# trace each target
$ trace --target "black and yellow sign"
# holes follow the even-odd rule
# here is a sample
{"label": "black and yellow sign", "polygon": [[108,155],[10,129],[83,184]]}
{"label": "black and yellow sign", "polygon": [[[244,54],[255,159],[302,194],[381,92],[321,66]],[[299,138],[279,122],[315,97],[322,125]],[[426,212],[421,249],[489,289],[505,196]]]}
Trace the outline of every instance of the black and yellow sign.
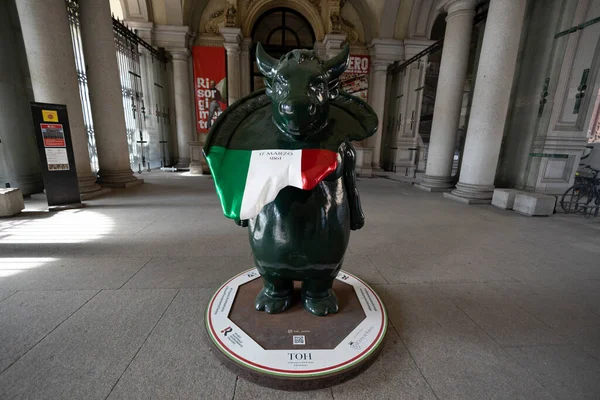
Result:
{"label": "black and yellow sign", "polygon": [[69,121],[66,106],[64,105],[41,103],[31,103],[31,107],[38,149],[42,166],[42,172],[47,200],[49,206],[63,206],[81,203],[79,187],[71,138]]}

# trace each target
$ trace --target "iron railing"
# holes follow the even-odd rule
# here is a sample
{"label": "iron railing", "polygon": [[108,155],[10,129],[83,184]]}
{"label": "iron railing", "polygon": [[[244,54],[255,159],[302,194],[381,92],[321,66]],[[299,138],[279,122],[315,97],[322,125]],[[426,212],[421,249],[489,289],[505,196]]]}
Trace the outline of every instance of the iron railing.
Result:
{"label": "iron railing", "polygon": [[77,0],[65,0],[66,4],[71,34],[78,80],[84,123],[88,138],[88,149],[92,171],[97,174],[99,168],[93,121],[90,102],[84,55],[82,45],[79,15],[79,6]]}
{"label": "iron railing", "polygon": [[[122,90],[122,99],[126,125],[126,131],[131,169],[141,173],[143,169],[149,170],[154,167],[168,166],[169,162],[168,140],[170,125],[170,109],[166,100],[165,77],[167,59],[163,49],[156,49],[139,37],[136,32],[117,19],[112,18],[118,65]],[[68,14],[76,65],[84,122],[88,137],[88,148],[92,170],[97,173],[99,169],[98,158],[86,71],[85,60],[81,37],[78,0],[65,0]],[[147,105],[149,99],[154,106]]]}

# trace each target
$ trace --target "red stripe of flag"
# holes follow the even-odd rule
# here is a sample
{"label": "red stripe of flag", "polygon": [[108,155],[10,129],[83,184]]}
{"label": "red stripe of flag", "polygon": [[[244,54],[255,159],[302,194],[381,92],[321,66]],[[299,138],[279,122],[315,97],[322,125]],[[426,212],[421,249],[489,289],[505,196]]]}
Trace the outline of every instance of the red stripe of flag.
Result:
{"label": "red stripe of flag", "polygon": [[302,184],[304,190],[311,190],[328,175],[336,170],[338,166],[338,153],[329,150],[315,149],[302,149],[301,166]]}

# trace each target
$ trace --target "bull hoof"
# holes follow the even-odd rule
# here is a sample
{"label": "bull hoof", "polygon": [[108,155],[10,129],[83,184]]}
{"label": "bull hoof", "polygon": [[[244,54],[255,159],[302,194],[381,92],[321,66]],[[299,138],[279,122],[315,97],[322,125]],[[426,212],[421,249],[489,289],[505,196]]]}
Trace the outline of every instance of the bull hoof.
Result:
{"label": "bull hoof", "polygon": [[273,297],[267,294],[263,288],[257,296],[255,302],[255,309],[259,311],[264,311],[270,314],[274,314],[282,312],[291,307],[292,303],[292,296],[278,297]]}
{"label": "bull hoof", "polygon": [[331,292],[328,296],[321,298],[314,298],[306,296],[303,297],[303,304],[305,309],[311,313],[318,316],[325,316],[329,314],[337,313],[339,308],[338,304],[338,300],[334,292]]}

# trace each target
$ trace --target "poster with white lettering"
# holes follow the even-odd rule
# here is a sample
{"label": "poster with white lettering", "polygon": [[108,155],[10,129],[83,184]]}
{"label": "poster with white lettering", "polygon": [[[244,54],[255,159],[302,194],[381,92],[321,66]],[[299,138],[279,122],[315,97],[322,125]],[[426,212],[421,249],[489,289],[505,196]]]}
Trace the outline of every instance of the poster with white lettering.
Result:
{"label": "poster with white lettering", "polygon": [[196,112],[197,114],[197,133],[207,133],[218,116],[224,111],[227,106],[227,87],[225,55],[225,49],[221,47],[193,46],[194,84]]}
{"label": "poster with white lettering", "polygon": [[348,66],[346,70],[339,80],[341,80],[342,90],[349,94],[359,97],[364,100],[367,101],[368,80],[368,76],[370,64],[370,60],[369,56],[361,55],[350,55]]}

